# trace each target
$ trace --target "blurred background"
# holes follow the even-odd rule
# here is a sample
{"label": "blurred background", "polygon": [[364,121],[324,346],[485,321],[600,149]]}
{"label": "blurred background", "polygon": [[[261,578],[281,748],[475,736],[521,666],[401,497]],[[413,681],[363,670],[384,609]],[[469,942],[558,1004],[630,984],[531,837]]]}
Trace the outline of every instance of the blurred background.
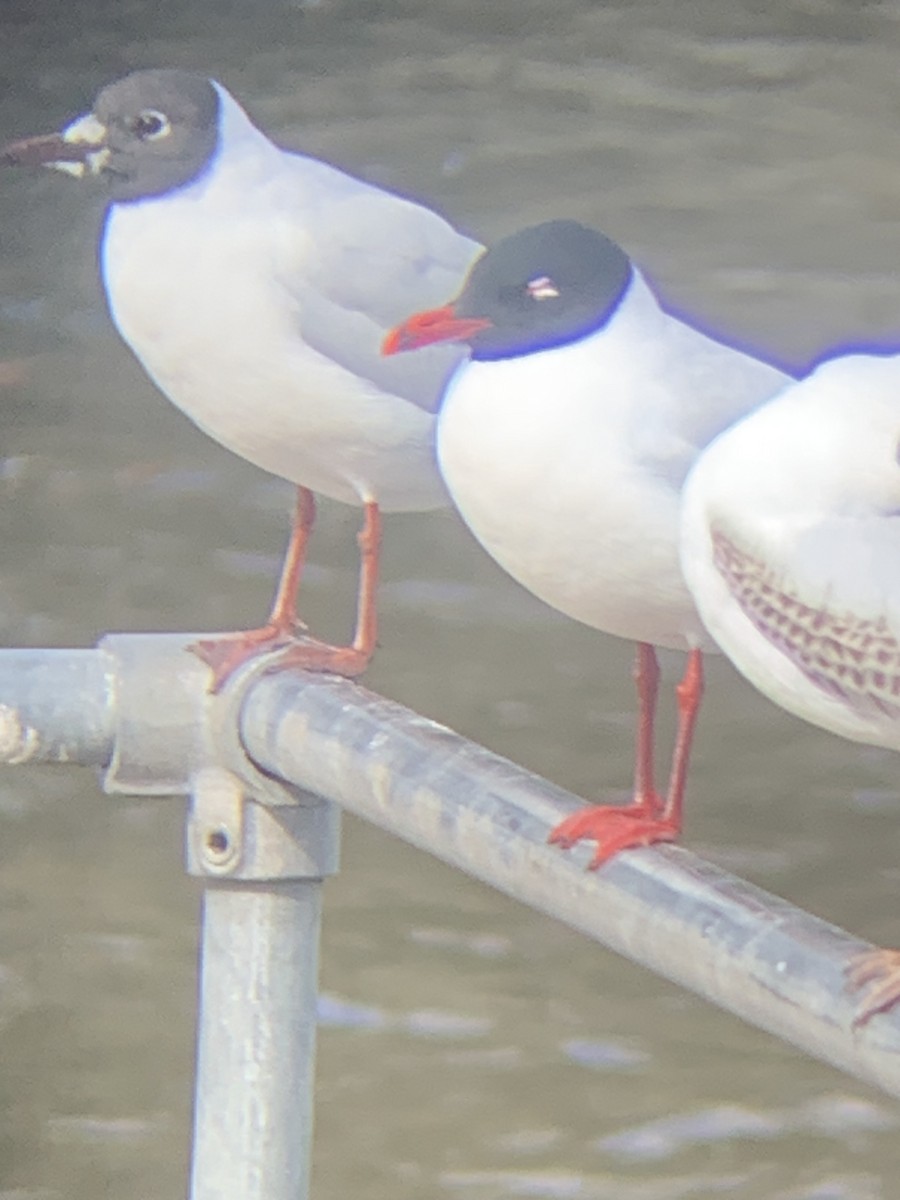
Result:
{"label": "blurred background", "polygon": [[[429,202],[483,241],[543,218],[567,215],[604,228],[642,264],[669,306],[706,328],[798,370],[836,347],[896,344],[900,327],[900,5],[894,0],[670,0],[312,0],[294,5],[217,0],[5,0],[0,10],[0,140],[53,130],[89,107],[97,87],[139,66],[180,66],[218,77],[277,141]],[[725,1196],[746,1200],[872,1200],[896,1196],[899,1112],[893,1103],[370,828],[346,819],[343,872],[327,886],[314,1188],[317,1200],[420,1200],[425,1197],[648,1200]],[[201,630],[254,624],[267,610],[287,529],[290,490],[207,441],[146,380],[108,323],[94,265],[103,194],[53,173],[4,173],[0,179],[0,638],[8,645],[91,645],[106,630]],[[182,874],[182,804],[107,800],[88,772],[8,769],[0,777],[0,1200],[161,1200],[185,1194],[192,1058],[198,885]],[[447,512],[387,521],[381,649],[366,683],[587,797],[617,798],[630,782],[634,703],[628,646],[566,621],[516,588]],[[712,663],[692,776],[685,843],[700,854],[876,942],[898,943],[898,760],[801,725],[754,694],[724,662]],[[324,504],[303,609],[315,631],[345,638],[354,607],[356,510]]]}

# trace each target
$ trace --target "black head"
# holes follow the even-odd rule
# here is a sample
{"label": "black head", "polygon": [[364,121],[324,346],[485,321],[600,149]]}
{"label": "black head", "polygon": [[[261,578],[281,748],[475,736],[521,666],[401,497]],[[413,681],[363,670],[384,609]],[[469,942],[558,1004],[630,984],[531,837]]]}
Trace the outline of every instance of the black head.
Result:
{"label": "black head", "polygon": [[109,152],[101,169],[109,182],[111,197],[117,201],[135,200],[162,194],[186,185],[201,174],[214,154],[218,138],[219,97],[210,80],[200,75],[177,70],[158,69],[135,72],[105,87],[97,96],[92,114],[104,128],[103,145]]}
{"label": "black head", "polygon": [[555,220],[522,230],[494,244],[475,264],[453,309],[458,318],[483,318],[491,323],[467,339],[474,359],[495,359],[515,356],[573,342],[601,328],[614,313],[630,283],[634,270],[625,252],[603,234],[570,220]]}

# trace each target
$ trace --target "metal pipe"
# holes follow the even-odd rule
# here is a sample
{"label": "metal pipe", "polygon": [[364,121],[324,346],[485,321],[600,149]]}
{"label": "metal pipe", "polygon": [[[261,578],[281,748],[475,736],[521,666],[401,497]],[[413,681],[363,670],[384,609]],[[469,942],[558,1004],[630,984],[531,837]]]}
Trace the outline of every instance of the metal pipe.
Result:
{"label": "metal pipe", "polygon": [[115,724],[115,660],[100,649],[6,649],[0,652],[0,761],[9,764],[42,763],[69,763],[102,767],[108,762],[112,749]]}
{"label": "metal pipe", "polygon": [[[100,651],[5,651],[0,654],[0,759],[7,762],[109,763],[104,782],[111,792],[154,794],[190,791],[190,781],[202,767],[225,766],[273,819],[258,818],[249,844],[262,847],[285,814],[309,802],[296,788],[330,800],[574,928],[839,1068],[900,1096],[900,1007],[854,1030],[856,998],[846,992],[844,971],[866,944],[674,846],[626,853],[595,872],[585,872],[589,849],[562,853],[545,845],[548,830],[580,800],[457,735],[347,681],[298,673],[264,676],[265,662],[213,699],[207,695],[204,670],[184,649],[184,639],[149,634],[106,638]],[[227,813],[199,845],[218,846]]]}
{"label": "metal pipe", "polygon": [[900,1097],[900,1012],[889,1012],[854,1030],[855,999],[846,990],[844,972],[852,958],[870,947],[840,930],[676,847],[655,847],[621,855],[596,872],[587,871],[588,847],[565,854],[547,845],[547,833],[563,814],[584,802],[457,735],[347,681],[287,674],[262,677],[248,692],[241,715],[241,734],[248,754],[262,768],[332,801],[538,910],[548,914],[809,1053]]}
{"label": "metal pipe", "polygon": [[191,1200],[300,1200],[308,1195],[312,1128],[318,958],[322,879],[271,883],[207,883],[204,893]]}
{"label": "metal pipe", "polygon": [[206,880],[202,918],[191,1200],[304,1200],[308,1196],[312,1135],[318,968],[323,878],[338,870],[340,814],[336,806],[316,800],[267,806],[256,801],[233,772],[218,766],[202,768],[192,776],[186,843],[189,871]]}

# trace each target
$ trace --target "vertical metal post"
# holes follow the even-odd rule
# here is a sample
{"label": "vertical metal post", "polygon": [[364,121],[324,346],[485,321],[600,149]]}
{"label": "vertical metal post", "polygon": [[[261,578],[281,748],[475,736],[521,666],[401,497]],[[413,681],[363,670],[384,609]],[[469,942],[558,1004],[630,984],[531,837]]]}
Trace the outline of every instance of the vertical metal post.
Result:
{"label": "vertical metal post", "polygon": [[235,774],[211,767],[195,776],[188,830],[188,860],[190,872],[207,877],[203,908],[191,1200],[304,1200],[308,1194],[312,1134],[318,955],[323,879],[337,869],[339,814],[336,806],[320,802],[275,808],[265,807],[248,798]]}

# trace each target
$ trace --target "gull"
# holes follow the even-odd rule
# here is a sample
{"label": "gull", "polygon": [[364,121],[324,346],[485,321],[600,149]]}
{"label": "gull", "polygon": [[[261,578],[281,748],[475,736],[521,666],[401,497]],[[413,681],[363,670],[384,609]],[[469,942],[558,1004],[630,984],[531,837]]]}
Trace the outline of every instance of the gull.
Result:
{"label": "gull", "polygon": [[[462,353],[457,347],[438,347],[420,362],[387,363],[378,352],[385,331],[413,306],[435,302],[460,283],[479,246],[426,207],[350,176],[322,161],[280,149],[259,130],[221,83],[187,71],[139,70],[101,89],[90,111],[57,134],[24,139],[0,152],[6,164],[51,166],[83,178],[100,176],[110,197],[98,255],[110,313],[119,332],[160,390],[207,434],[251,463],[298,486],[290,541],[269,619],[261,628],[208,638],[191,647],[212,668],[212,690],[219,689],[238,666],[261,651],[287,646],[277,664],[358,675],[375,649],[377,583],[382,511],[425,511],[448,503],[434,460],[434,411],[446,380]],[[314,492],[364,508],[356,631],[351,645],[334,647],[303,635],[295,601],[315,512]]]}
{"label": "gull", "polygon": [[[900,751],[900,356],[855,355],[833,358],[724,433],[703,453],[686,483],[682,516],[681,559],[684,575],[706,627],[741,673],[770,699],[798,717],[854,741]],[[848,975],[854,988],[872,987],[861,1003],[857,1025],[900,1000],[900,951],[879,949],[853,962]]]}
{"label": "gull", "polygon": [[[708,337],[662,309],[646,281],[621,247],[602,234],[573,221],[555,220],[525,229],[494,244],[477,260],[455,302],[412,316],[389,334],[384,348],[388,355],[450,340],[467,343],[471,356],[454,371],[440,409],[437,439],[440,468],[453,500],[481,545],[520,583],[556,609],[588,625],[637,642],[635,673],[639,703],[633,797],[628,806],[593,805],[566,818],[550,836],[565,848],[586,837],[597,841],[594,868],[622,849],[678,838],[691,742],[702,691],[702,652],[714,648],[682,579],[677,556],[680,487],[699,452],[717,434],[784,385],[786,377],[774,367]],[[654,782],[654,724],[659,682],[656,645],[688,651],[687,670],[677,690],[679,725],[667,791],[661,797]]]}

